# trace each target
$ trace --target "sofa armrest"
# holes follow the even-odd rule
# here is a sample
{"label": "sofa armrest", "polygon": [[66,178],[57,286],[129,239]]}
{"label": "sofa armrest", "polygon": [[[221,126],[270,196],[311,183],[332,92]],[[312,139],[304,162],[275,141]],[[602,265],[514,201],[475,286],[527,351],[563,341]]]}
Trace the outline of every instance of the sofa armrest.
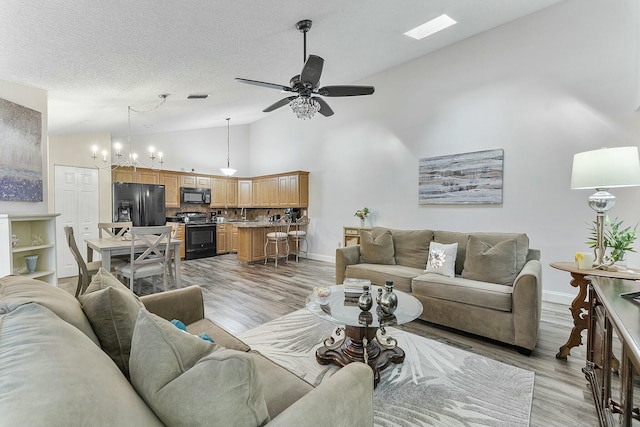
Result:
{"label": "sofa armrest", "polygon": [[373,426],[373,372],[370,367],[362,363],[354,362],[342,368],[332,376],[291,405],[267,424],[274,427],[283,426],[289,427],[294,426],[302,427],[306,426],[361,427]]}
{"label": "sofa armrest", "polygon": [[537,341],[539,329],[541,311],[542,289],[541,277],[542,273],[542,267],[540,261],[536,260],[529,260],[514,281],[512,299],[513,297],[513,313],[515,337],[515,345],[532,350],[534,349]]}
{"label": "sofa armrest", "polygon": [[360,246],[349,246],[349,247],[336,248],[336,284],[342,284],[346,276],[346,270],[347,266],[360,263]]}
{"label": "sofa armrest", "polygon": [[204,306],[202,292],[199,286],[193,286],[140,297],[147,310],[169,321],[177,319],[188,325],[204,318]]}

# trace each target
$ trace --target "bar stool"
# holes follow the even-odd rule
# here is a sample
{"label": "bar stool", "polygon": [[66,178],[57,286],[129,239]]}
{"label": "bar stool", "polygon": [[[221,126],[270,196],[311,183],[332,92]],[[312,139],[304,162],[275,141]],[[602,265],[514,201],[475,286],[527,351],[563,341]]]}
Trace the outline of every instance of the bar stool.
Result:
{"label": "bar stool", "polygon": [[[275,260],[275,265],[277,268],[278,262],[278,258],[284,257],[286,262],[288,260],[289,252],[289,234],[288,236],[291,221],[289,217],[283,217],[274,224],[274,226],[270,226],[271,231],[267,232],[264,250],[265,266],[270,258]],[[273,253],[269,254],[269,245],[274,245],[274,249]],[[285,251],[281,254],[280,249],[282,245],[284,245]]]}
{"label": "bar stool", "polygon": [[[307,216],[303,216],[296,221],[297,229],[288,232],[289,237],[295,245],[295,250],[296,262],[298,262],[300,253],[305,252],[305,258],[308,259],[308,253],[307,230],[310,220]],[[304,241],[305,251],[301,250],[301,246]]]}

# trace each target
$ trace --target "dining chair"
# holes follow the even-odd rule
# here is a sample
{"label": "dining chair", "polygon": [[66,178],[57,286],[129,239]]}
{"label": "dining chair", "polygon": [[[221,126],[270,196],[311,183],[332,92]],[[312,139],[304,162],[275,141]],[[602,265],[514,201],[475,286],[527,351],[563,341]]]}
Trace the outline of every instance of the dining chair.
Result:
{"label": "dining chair", "polygon": [[[173,260],[175,256],[180,256],[180,251],[174,252],[172,251],[170,258],[170,261],[167,266],[169,274],[173,281],[174,276],[174,272],[175,264]],[[179,230],[179,223],[175,222],[166,222],[165,226],[169,226],[172,228],[171,235],[171,239],[175,239]]]}
{"label": "dining chair", "polygon": [[[308,252],[307,231],[310,220],[306,215],[299,218],[296,222],[296,229],[288,232],[289,239],[293,241],[295,249],[296,262],[298,262],[300,253],[304,252],[306,260],[308,258]],[[305,250],[300,249],[303,242]]]}
{"label": "dining chair", "polygon": [[[270,258],[275,260],[275,266],[277,267],[279,258],[285,258],[285,262],[288,262],[289,250],[289,237],[288,235],[291,221],[289,217],[285,216],[276,222],[274,226],[270,226],[266,235],[266,240],[264,248],[265,266]],[[284,252],[280,254],[280,249],[284,244]],[[269,251],[270,246],[274,247],[272,252]]]}
{"label": "dining chair", "polygon": [[98,223],[99,235],[100,238],[110,237],[115,238],[120,238],[124,236],[126,232],[128,232],[133,225],[133,222],[102,222]]}
{"label": "dining chair", "polygon": [[158,276],[162,276],[164,290],[167,291],[167,265],[170,261],[170,242],[172,230],[172,226],[153,226],[149,227],[131,227],[130,232],[131,239],[130,262],[122,266],[116,267],[116,275],[119,277],[126,277],[129,281],[129,287],[133,293],[133,283],[138,279],[152,277],[153,293],[156,289],[156,280]]}
{"label": "dining chair", "polygon": [[79,250],[75,239],[73,227],[65,225],[64,230],[66,237],[67,243],[75,259],[78,266],[78,282],[75,295],[77,297],[85,292],[89,284],[91,278],[99,269],[102,265],[102,261],[94,261],[86,263]]}
{"label": "dining chair", "polygon": [[[123,239],[134,224],[130,222],[102,222],[98,223],[99,238],[114,238]],[[111,270],[115,270],[116,267],[121,266],[130,261],[128,255],[116,255],[111,258]]]}

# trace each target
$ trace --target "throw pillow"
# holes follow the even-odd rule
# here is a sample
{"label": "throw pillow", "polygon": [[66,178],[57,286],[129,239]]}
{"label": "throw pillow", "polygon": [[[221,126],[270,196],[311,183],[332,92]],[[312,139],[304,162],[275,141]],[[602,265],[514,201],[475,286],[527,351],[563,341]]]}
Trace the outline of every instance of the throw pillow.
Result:
{"label": "throw pillow", "polygon": [[129,377],[129,359],[132,336],[139,310],[145,306],[138,297],[106,270],[101,267],[92,280],[85,293],[78,298],[87,317],[100,342],[103,351],[112,358],[125,376]]}
{"label": "throw pillow", "polygon": [[374,238],[370,232],[360,230],[360,247],[361,263],[376,264],[395,264],[393,240],[391,232],[387,230]]}
{"label": "throw pillow", "polygon": [[436,242],[431,242],[429,249],[429,255],[425,272],[428,273],[434,273],[449,277],[455,277],[455,264],[457,253],[458,243],[448,244],[443,244]]}
{"label": "throw pillow", "polygon": [[[170,322],[180,330],[186,333],[189,333],[185,324],[181,321],[177,319],[174,319]],[[208,334],[203,332],[198,335],[193,334],[195,335],[193,336],[197,336],[202,339],[210,342],[213,343],[215,342]]]}
{"label": "throw pillow", "polygon": [[515,239],[504,240],[494,245],[488,243],[475,236],[471,235],[468,241],[466,255],[462,277],[467,279],[487,282],[506,285],[512,285],[516,277],[519,272],[517,260],[517,243]]}
{"label": "throw pillow", "polygon": [[269,418],[257,367],[249,354],[224,348],[182,332],[167,321],[142,309],[139,314],[133,336],[130,363],[131,383],[160,419],[168,426],[216,426],[231,425],[243,427],[263,425]]}

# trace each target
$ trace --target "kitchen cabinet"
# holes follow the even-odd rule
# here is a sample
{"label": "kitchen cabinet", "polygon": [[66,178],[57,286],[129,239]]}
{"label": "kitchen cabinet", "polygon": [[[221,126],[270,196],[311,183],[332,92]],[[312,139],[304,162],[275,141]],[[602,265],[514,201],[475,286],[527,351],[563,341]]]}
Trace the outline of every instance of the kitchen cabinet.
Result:
{"label": "kitchen cabinet", "polygon": [[176,173],[168,172],[159,172],[159,184],[164,185],[165,187],[165,207],[180,207],[180,181],[181,175]]}
{"label": "kitchen cabinet", "polygon": [[224,224],[217,224],[217,239],[216,244],[217,254],[234,253],[238,252],[238,228],[237,224],[229,223]]}
{"label": "kitchen cabinet", "polygon": [[295,173],[278,177],[278,206],[284,208],[308,207],[308,173],[300,172]]}
{"label": "kitchen cabinet", "polygon": [[148,184],[159,184],[159,172],[148,169],[142,169],[138,168],[136,172],[135,182],[139,183]]}
{"label": "kitchen cabinet", "polygon": [[253,207],[253,181],[249,179],[238,179],[237,185],[238,193],[238,207]]}
{"label": "kitchen cabinet", "polygon": [[185,258],[185,252],[186,248],[185,241],[185,225],[183,224],[179,224],[178,227],[175,237],[177,239],[182,241],[182,243],[180,247],[180,258],[183,259]]}
{"label": "kitchen cabinet", "polygon": [[211,177],[211,200],[210,207],[221,207],[225,208],[238,206],[238,197],[237,178],[218,177]]}
{"label": "kitchen cabinet", "polygon": [[119,167],[112,170],[112,182],[127,182],[131,183],[136,182],[135,177],[135,170],[131,167]]}
{"label": "kitchen cabinet", "polygon": [[254,207],[274,208],[279,206],[278,203],[278,176],[270,176],[268,177],[261,177],[254,181],[254,186],[257,180],[257,190],[256,199],[257,203]]}
{"label": "kitchen cabinet", "polygon": [[[0,214],[0,277],[12,274],[20,274],[24,276],[40,280],[53,285],[57,285],[56,256],[56,235],[55,218],[60,214]],[[25,256],[38,255],[35,271],[31,273],[27,272]]]}
{"label": "kitchen cabinet", "polygon": [[211,177],[207,176],[195,175],[182,175],[180,185],[181,187],[196,188],[211,188]]}
{"label": "kitchen cabinet", "polygon": [[227,247],[227,239],[226,224],[217,223],[216,238],[216,254],[224,254],[228,252]]}

